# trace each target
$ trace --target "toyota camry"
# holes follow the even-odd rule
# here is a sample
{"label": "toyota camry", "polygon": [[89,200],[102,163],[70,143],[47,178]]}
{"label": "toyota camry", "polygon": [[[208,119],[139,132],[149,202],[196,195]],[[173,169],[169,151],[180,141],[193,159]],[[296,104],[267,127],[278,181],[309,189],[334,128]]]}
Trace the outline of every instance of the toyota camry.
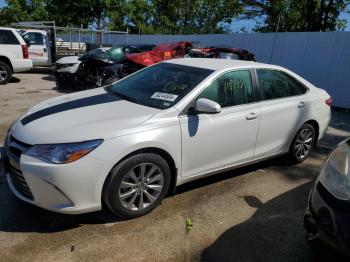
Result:
{"label": "toyota camry", "polygon": [[105,206],[117,215],[126,218],[141,216],[153,210],[168,193],[174,192],[177,186],[210,175],[220,175],[220,171],[252,163],[280,155],[287,155],[290,162],[299,163],[306,159],[316,142],[323,137],[330,121],[331,98],[325,91],[316,87],[293,72],[278,66],[245,61],[198,58],[184,58],[166,61],[141,70],[117,82],[102,88],[65,95],[45,101],[31,108],[11,126],[6,137],[4,163],[9,185],[14,194],[22,200],[52,211],[72,214],[96,211]]}

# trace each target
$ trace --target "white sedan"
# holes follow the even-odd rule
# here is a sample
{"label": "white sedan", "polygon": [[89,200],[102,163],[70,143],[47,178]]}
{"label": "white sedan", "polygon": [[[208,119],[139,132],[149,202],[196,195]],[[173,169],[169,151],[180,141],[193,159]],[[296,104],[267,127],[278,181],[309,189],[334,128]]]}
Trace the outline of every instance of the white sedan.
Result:
{"label": "white sedan", "polygon": [[331,98],[325,91],[316,87],[296,74],[279,66],[243,61],[198,58],[186,58],[163,62],[139,71],[107,87],[62,96],[45,101],[33,107],[10,127],[5,143],[7,179],[11,189],[18,198],[46,209],[63,213],[81,213],[100,210],[104,204],[117,215],[128,218],[144,215],[154,209],[167,194],[173,192],[178,185],[229,169],[259,161],[282,154],[288,154],[290,161],[298,163],[304,161],[317,141],[324,135],[330,121]]}

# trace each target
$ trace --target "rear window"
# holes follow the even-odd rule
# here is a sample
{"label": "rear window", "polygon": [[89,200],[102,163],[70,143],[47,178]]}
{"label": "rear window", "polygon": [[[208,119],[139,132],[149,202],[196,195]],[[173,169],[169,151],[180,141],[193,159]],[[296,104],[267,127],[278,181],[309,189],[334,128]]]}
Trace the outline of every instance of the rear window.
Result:
{"label": "rear window", "polygon": [[12,31],[8,30],[6,30],[0,29],[0,44],[14,45],[18,45],[20,44],[18,40],[15,35],[14,35]]}

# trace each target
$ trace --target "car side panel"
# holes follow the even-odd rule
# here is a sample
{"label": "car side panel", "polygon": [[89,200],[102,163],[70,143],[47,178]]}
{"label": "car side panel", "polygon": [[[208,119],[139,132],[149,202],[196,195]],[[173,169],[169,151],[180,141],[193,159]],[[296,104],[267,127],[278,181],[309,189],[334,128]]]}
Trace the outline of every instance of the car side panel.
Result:
{"label": "car side panel", "polygon": [[[101,144],[98,148],[91,152],[92,156],[104,161],[110,170],[122,159],[135,151],[147,148],[157,148],[166,151],[174,160],[177,171],[177,175],[181,174],[181,133],[178,118],[176,117],[173,121],[164,127],[160,127],[115,138],[109,140]],[[109,173],[102,173],[96,185],[97,190],[102,193],[103,184],[108,174]]]}

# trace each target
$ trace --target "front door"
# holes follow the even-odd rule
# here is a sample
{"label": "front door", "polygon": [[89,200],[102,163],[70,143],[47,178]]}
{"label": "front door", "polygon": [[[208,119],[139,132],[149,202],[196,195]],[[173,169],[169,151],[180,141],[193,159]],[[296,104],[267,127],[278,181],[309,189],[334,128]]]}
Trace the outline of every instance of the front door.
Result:
{"label": "front door", "polygon": [[185,115],[180,116],[180,120],[182,136],[182,177],[189,177],[195,176],[252,160],[258,130],[260,115],[258,105],[256,102],[255,89],[252,82],[251,72],[248,70],[240,70],[225,73],[212,82],[200,95],[198,98],[206,98],[214,101],[220,104],[222,108],[221,112],[217,114],[207,114]]}

